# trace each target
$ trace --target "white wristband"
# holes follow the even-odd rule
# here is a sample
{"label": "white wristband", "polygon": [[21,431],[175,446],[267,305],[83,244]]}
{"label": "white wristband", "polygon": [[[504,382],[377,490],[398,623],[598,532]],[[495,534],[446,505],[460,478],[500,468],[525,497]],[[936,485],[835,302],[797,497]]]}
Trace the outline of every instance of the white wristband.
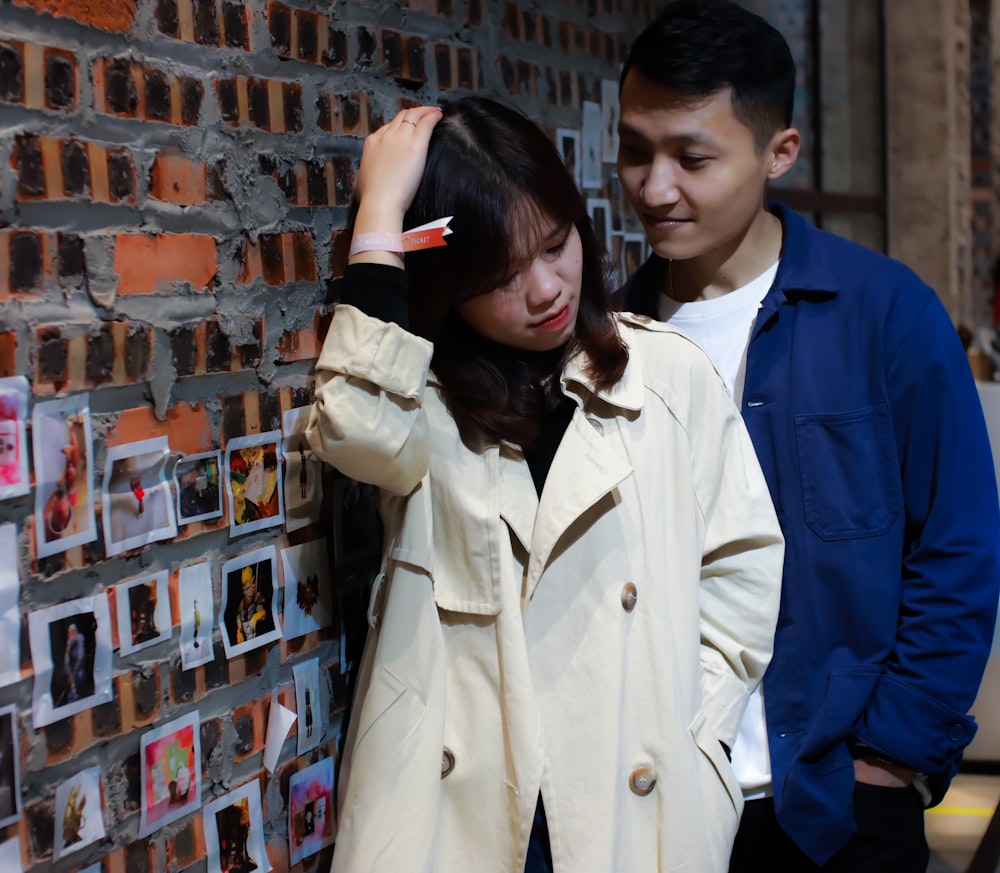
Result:
{"label": "white wristband", "polygon": [[349,257],[364,251],[383,251],[399,253],[443,246],[447,244],[444,237],[453,233],[447,225],[453,217],[449,216],[399,234],[369,233],[354,235],[349,251]]}

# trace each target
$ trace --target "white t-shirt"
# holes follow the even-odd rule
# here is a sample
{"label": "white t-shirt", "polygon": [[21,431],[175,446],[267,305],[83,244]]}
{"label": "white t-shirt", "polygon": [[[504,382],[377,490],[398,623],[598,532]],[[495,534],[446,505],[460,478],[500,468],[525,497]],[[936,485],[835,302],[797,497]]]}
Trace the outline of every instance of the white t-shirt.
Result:
{"label": "white t-shirt", "polygon": [[[685,332],[704,349],[720,373],[737,406],[741,405],[745,374],[746,352],[759,309],[774,280],[779,265],[776,261],[770,268],[747,284],[720,297],[684,303],[676,302],[665,293],[660,296],[659,317]],[[749,700],[732,753],[732,764],[747,800],[771,795],[771,776],[762,693],[759,685]]]}

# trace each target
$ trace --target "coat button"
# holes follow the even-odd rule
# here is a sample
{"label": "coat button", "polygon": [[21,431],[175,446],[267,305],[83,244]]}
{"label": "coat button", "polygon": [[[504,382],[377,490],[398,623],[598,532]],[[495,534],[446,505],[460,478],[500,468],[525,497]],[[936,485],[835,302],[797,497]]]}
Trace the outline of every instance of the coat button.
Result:
{"label": "coat button", "polygon": [[621,594],[621,603],[626,612],[631,612],[635,607],[637,600],[637,591],[636,586],[631,582],[627,582],[623,588]]}
{"label": "coat button", "polygon": [[642,314],[634,314],[634,320],[640,323],[645,324],[652,322],[652,317]]}
{"label": "coat button", "polygon": [[649,768],[638,768],[630,774],[629,781],[629,787],[637,796],[645,796],[651,793],[655,786],[656,782],[655,776]]}
{"label": "coat button", "polygon": [[455,765],[455,758],[452,752],[448,748],[444,748],[442,753],[441,772],[441,778],[444,779],[451,773]]}
{"label": "coat button", "polygon": [[594,429],[598,434],[603,435],[604,431],[604,425],[599,419],[594,417],[591,417],[587,419],[589,423]]}

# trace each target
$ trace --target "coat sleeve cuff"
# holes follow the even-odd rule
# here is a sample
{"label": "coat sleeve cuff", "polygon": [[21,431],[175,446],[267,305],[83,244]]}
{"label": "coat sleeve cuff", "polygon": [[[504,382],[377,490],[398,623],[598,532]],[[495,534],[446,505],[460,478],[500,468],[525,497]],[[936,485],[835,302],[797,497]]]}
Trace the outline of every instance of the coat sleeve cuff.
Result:
{"label": "coat sleeve cuff", "polygon": [[339,304],[336,308],[318,363],[319,368],[366,380],[388,393],[415,400],[420,398],[427,381],[433,347],[431,343],[410,333],[399,326],[367,315],[351,305]]}
{"label": "coat sleeve cuff", "polygon": [[883,674],[878,680],[867,706],[855,725],[854,735],[858,741],[883,756],[902,763],[916,771],[931,774],[946,770],[954,765],[964,749],[974,737],[977,727],[974,719],[943,704],[911,685],[890,674]]}

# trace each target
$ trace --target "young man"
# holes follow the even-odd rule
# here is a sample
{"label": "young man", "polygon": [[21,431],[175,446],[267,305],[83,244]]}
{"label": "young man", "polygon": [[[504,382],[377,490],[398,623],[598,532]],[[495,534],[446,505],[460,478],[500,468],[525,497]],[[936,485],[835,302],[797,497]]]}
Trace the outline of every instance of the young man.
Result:
{"label": "young man", "polygon": [[924,873],[928,859],[922,809],[940,800],[976,727],[968,715],[988,656],[1000,587],[1000,513],[989,444],[973,380],[954,328],[932,291],[902,264],[817,229],[765,196],[767,183],[789,171],[799,151],[799,133],[790,127],[796,69],[784,38],[765,21],[731,2],[676,0],[635,42],[623,68],[618,173],[655,252],[624,288],[625,309],[672,322],[691,333],[708,351],[741,406],[787,539],[782,600],[773,661],[745,716],[732,759],[748,799],[730,870]]}

